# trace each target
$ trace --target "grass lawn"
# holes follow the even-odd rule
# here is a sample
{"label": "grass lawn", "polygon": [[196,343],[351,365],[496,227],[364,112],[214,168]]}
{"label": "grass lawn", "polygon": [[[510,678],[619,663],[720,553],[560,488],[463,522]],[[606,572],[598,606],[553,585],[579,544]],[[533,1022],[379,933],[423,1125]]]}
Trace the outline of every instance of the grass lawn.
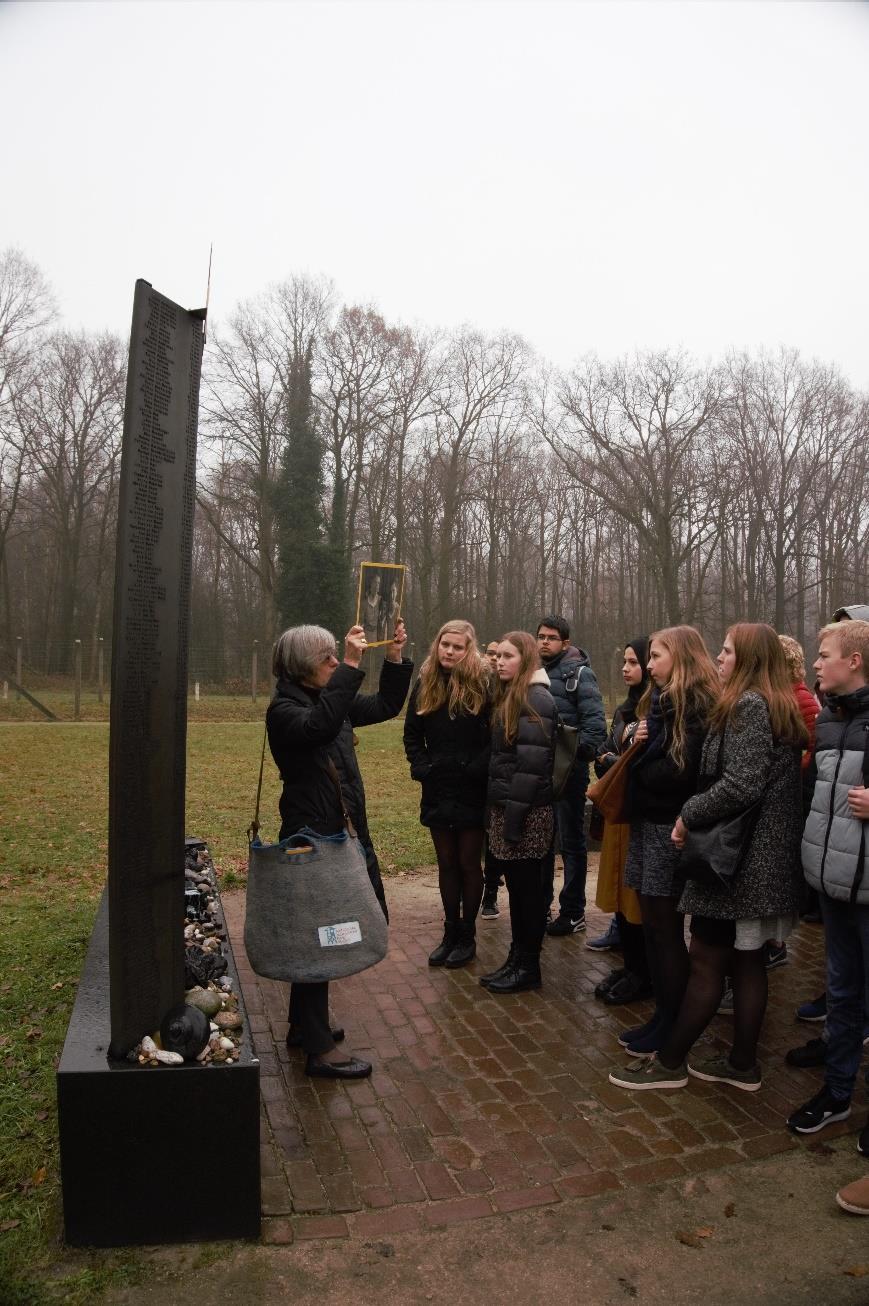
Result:
{"label": "grass lawn", "polygon": [[[108,723],[99,721],[61,724],[7,721],[0,724],[0,902],[3,944],[0,977],[0,1224],[0,1298],[5,1306],[29,1306],[41,1302],[83,1303],[97,1299],[104,1285],[137,1278],[142,1262],[136,1251],[86,1252],[61,1248],[61,1215],[54,1077],[97,904],[105,881],[107,843]],[[209,723],[191,714],[188,736],[187,831],[207,839],[226,890],[243,883],[246,867],[246,829],[254,813],[265,701],[256,718]],[[371,832],[385,873],[401,873],[434,860],[428,833],[418,824],[418,786],[410,780],[401,742],[400,720],[360,731],[359,758],[365,779]],[[261,808],[261,838],[277,838],[279,779],[267,753]]]}

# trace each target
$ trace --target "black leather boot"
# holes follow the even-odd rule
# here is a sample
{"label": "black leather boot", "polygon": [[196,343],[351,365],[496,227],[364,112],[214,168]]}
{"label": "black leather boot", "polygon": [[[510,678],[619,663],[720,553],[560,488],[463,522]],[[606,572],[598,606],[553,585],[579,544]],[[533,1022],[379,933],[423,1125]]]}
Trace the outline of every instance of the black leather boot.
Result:
{"label": "black leather boot", "polygon": [[475,922],[461,922],[458,928],[458,934],[455,944],[444,963],[445,967],[450,969],[462,967],[475,957],[476,953],[475,932]]}
{"label": "black leather boot", "polygon": [[497,978],[490,981],[487,986],[490,993],[507,993],[524,991],[540,988],[542,983],[539,960],[539,954],[517,952],[510,967]]}
{"label": "black leather boot", "polygon": [[452,951],[458,939],[459,923],[445,921],[443,938],[440,944],[429,955],[428,962],[429,966],[443,966]]}
{"label": "black leather boot", "polygon": [[492,981],[498,978],[507,971],[512,969],[515,956],[515,945],[512,941],[510,947],[506,960],[496,970],[480,977],[479,981],[482,986],[488,987]]}

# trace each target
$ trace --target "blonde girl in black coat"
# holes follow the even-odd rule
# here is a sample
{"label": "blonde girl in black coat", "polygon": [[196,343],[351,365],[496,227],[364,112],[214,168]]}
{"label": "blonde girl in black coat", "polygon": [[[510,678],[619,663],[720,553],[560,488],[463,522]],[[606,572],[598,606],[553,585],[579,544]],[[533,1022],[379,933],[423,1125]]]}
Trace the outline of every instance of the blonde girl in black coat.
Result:
{"label": "blonde girl in black coat", "polygon": [[421,783],[421,823],[429,828],[437,857],[440,889],[445,918],[443,939],[429,956],[429,965],[456,968],[467,964],[475,955],[475,924],[483,893],[482,852],[489,752],[490,673],[478,650],[474,627],[465,620],[446,621],[434,639],[409,701],[404,730],[404,745],[413,778]]}

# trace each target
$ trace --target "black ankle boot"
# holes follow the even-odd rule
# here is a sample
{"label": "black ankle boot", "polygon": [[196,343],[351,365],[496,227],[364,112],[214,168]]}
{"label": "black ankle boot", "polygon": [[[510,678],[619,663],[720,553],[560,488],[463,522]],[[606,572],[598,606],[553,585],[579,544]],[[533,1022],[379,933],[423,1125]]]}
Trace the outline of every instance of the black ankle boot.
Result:
{"label": "black ankle boot", "polygon": [[540,988],[542,983],[538,954],[517,952],[514,960],[510,967],[487,985],[489,992],[496,993],[510,993]]}
{"label": "black ankle boot", "polygon": [[454,946],[444,962],[445,967],[450,969],[462,967],[475,957],[476,953],[475,936],[475,922],[461,922],[458,928],[458,935]]}
{"label": "black ankle boot", "polygon": [[440,944],[429,955],[428,962],[429,966],[440,966],[444,965],[448,957],[453,950],[458,939],[459,927],[458,923],[445,921],[443,938]]}
{"label": "black ankle boot", "polygon": [[496,970],[480,977],[479,983],[483,986],[487,988],[492,981],[501,977],[506,971],[510,970],[513,966],[515,955],[515,945],[512,941],[510,947],[506,960]]}

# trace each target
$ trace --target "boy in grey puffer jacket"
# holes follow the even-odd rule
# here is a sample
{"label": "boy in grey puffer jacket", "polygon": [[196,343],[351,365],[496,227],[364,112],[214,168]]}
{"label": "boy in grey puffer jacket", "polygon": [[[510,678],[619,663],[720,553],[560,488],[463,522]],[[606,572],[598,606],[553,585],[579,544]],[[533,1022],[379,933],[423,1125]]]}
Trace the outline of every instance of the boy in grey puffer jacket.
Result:
{"label": "boy in grey puffer jacket", "polygon": [[[869,973],[869,856],[869,787],[869,621],[847,620],[824,627],[819,636],[819,655],[814,667],[827,704],[816,721],[815,786],[802,844],[802,862],[807,881],[818,892],[827,943],[827,1051],[824,1089],[788,1118],[789,1127],[799,1133],[812,1133],[850,1114],[850,1103],[863,1049],[863,1023]],[[869,1126],[862,1133],[858,1147],[869,1156]]]}

